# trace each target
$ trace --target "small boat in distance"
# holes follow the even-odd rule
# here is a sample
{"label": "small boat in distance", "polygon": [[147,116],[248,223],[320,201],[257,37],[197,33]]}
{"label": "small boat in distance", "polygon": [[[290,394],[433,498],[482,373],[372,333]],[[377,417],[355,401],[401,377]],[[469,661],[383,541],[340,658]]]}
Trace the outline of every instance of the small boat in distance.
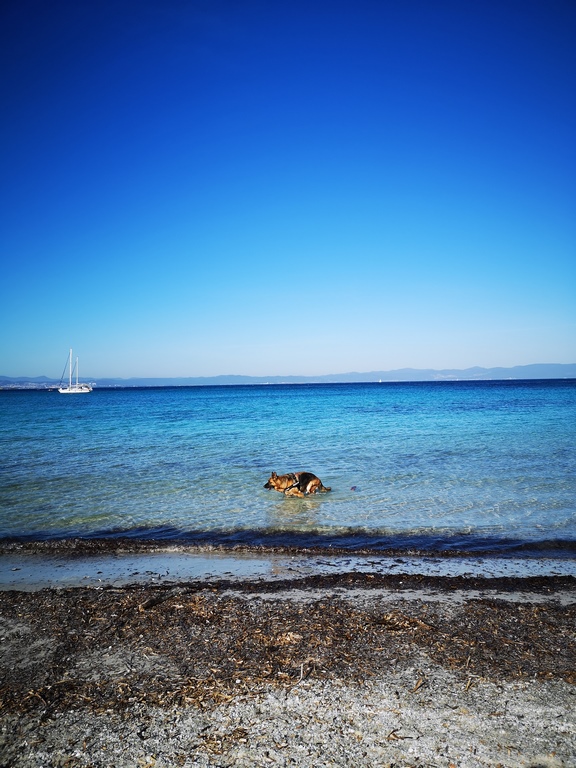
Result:
{"label": "small boat in distance", "polygon": [[64,369],[58,390],[59,393],[66,394],[71,394],[88,393],[92,391],[92,387],[90,384],[78,382],[78,358],[77,358],[74,366],[75,376],[75,384],[72,383],[73,372],[72,359],[72,349],[70,349],[69,356],[67,363],[67,367],[69,368],[69,373],[68,386],[62,386],[63,381],[66,368]]}

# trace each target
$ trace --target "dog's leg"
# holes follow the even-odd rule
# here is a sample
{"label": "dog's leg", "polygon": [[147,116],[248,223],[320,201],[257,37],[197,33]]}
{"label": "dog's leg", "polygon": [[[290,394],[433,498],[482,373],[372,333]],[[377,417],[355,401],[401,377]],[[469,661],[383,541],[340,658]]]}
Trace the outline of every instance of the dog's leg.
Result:
{"label": "dog's leg", "polygon": [[302,498],[304,497],[304,493],[300,491],[297,487],[293,487],[285,490],[284,493],[285,496],[294,496]]}
{"label": "dog's leg", "polygon": [[317,492],[321,487],[321,483],[318,479],[314,479],[309,481],[306,488],[306,492],[309,494],[316,494]]}

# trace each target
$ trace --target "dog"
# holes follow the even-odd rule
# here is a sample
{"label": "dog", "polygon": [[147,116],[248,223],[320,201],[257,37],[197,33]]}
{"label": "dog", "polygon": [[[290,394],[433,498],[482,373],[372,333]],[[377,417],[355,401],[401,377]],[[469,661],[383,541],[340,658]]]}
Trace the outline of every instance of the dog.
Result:
{"label": "dog", "polygon": [[288,496],[304,497],[307,494],[323,493],[331,491],[331,487],[325,487],[317,476],[309,472],[299,472],[286,474],[278,476],[276,472],[272,472],[270,478],[263,487],[268,490],[274,490]]}

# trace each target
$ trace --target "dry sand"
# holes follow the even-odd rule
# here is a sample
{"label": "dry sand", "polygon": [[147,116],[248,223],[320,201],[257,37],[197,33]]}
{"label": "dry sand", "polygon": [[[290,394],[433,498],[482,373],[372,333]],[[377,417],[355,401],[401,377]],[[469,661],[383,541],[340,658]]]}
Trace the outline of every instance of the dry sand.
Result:
{"label": "dry sand", "polygon": [[355,573],[271,582],[223,582],[113,588],[76,588],[0,593],[1,700],[0,765],[21,768],[36,766],[283,766],[492,767],[576,766],[576,581],[571,577],[520,579],[442,578],[408,575],[394,577]]}

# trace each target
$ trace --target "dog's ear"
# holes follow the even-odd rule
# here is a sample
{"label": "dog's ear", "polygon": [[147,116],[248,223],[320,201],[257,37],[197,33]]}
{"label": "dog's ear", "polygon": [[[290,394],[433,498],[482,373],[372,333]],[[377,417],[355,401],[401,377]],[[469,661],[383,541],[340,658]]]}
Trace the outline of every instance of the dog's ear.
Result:
{"label": "dog's ear", "polygon": [[277,477],[277,473],[274,471],[271,472],[271,477],[274,478],[276,478]]}

